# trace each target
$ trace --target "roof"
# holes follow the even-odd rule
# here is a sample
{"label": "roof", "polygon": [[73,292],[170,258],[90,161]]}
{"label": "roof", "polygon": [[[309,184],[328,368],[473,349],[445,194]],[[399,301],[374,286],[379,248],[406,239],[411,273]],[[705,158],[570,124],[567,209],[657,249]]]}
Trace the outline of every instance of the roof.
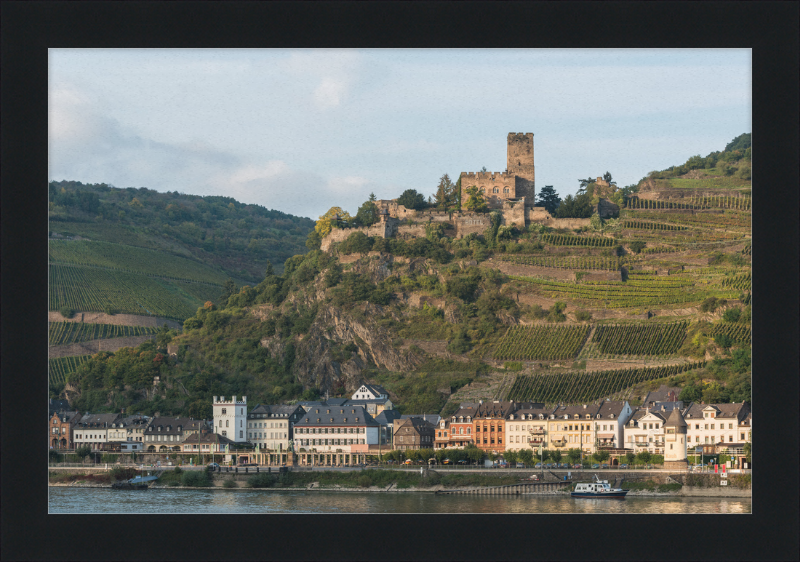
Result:
{"label": "roof", "polygon": [[319,406],[311,409],[301,418],[296,422],[295,426],[321,426],[325,425],[348,426],[379,426],[378,422],[368,414],[364,408],[360,406],[335,407],[331,406]]}
{"label": "roof", "polygon": [[215,433],[207,432],[199,432],[201,433],[190,434],[183,442],[184,444],[201,443],[207,443],[211,444],[218,443],[222,445],[233,444],[236,442],[224,436]]}
{"label": "roof", "polygon": [[[389,397],[384,398],[368,399],[348,399],[343,403],[347,405],[370,404],[385,404],[391,401]],[[329,400],[327,404],[332,404]]]}
{"label": "roof", "polygon": [[664,425],[666,427],[687,427],[687,424],[684,419],[680,412],[679,408],[673,408],[666,421]]}
{"label": "roof", "polygon": [[402,423],[396,424],[394,428],[395,432],[402,427],[412,427],[417,430],[435,430],[435,425],[432,421],[425,420],[421,417],[413,416],[402,420]]}
{"label": "roof", "polygon": [[442,417],[437,414],[409,414],[407,415],[400,415],[401,419],[405,420],[408,419],[417,418],[432,424],[434,425],[438,424]]}
{"label": "roof", "polygon": [[81,417],[78,411],[61,411],[57,413],[59,418],[62,423],[78,423]]}
{"label": "roof", "polygon": [[515,412],[513,412],[515,416],[518,415],[533,416],[537,419],[540,415],[544,415],[544,419],[548,419],[550,414],[555,411],[555,407],[547,407],[549,408],[541,407],[536,407],[532,408],[521,408]]}
{"label": "roof", "polygon": [[120,419],[115,422],[118,427],[131,427],[129,426],[145,428],[148,423],[148,419],[146,416],[136,415],[132,415]]}
{"label": "roof", "polygon": [[256,415],[263,415],[271,417],[278,417],[287,418],[296,413],[301,416],[305,413],[304,408],[299,405],[263,405],[259,404],[248,413],[248,419],[252,418]]}
{"label": "roof", "polygon": [[49,409],[50,417],[55,412],[68,411],[70,407],[68,400],[58,399],[49,399]]}
{"label": "roof", "polygon": [[330,398],[326,401],[327,405],[336,406],[340,406],[346,403],[348,399],[344,398]]}
{"label": "roof", "polygon": [[710,408],[714,409],[716,413],[715,417],[723,419],[736,419],[739,421],[746,419],[750,411],[750,405],[746,402],[741,403],[715,404],[692,403],[683,416],[688,419],[700,419],[704,418],[704,411]]}
{"label": "roof", "polygon": [[649,392],[645,397],[642,403],[646,405],[652,402],[670,401],[669,393],[673,391],[676,399],[681,391],[681,387],[669,387],[663,383],[657,390]]}
{"label": "roof", "polygon": [[385,388],[379,385],[363,383],[360,385],[366,387],[368,391],[372,392],[374,394],[379,395],[383,394],[388,396],[388,393]]}
{"label": "roof", "polygon": [[[173,434],[177,435],[182,433],[187,430],[196,430],[206,426],[205,420],[194,420],[190,418],[182,417],[171,417],[159,416],[152,419],[147,428],[147,433],[160,434]],[[161,429],[159,432],[159,426]]]}
{"label": "roof", "polygon": [[500,418],[504,419],[517,408],[515,402],[495,401],[486,401],[479,405],[475,412],[473,418]]}
{"label": "roof", "polygon": [[460,408],[450,416],[451,420],[454,417],[474,417],[477,410],[478,403],[462,403]]}
{"label": "roof", "polygon": [[600,419],[610,419],[613,414],[614,419],[618,419],[621,415],[627,403],[626,401],[603,401],[595,415],[595,418],[600,417]]}
{"label": "roof", "polygon": [[382,425],[386,425],[393,424],[394,420],[401,419],[401,414],[396,410],[384,410],[374,418],[377,422]]}
{"label": "roof", "polygon": [[585,405],[560,405],[552,412],[556,417],[556,419],[563,419],[565,415],[569,416],[569,419],[573,419],[576,414],[580,416],[580,419],[586,419],[586,415],[588,415],[592,418],[594,418],[601,407],[597,404],[587,404]]}
{"label": "roof", "polygon": [[93,414],[87,413],[82,417],[78,423],[81,425],[85,425],[91,427],[106,427],[106,423],[109,426],[122,416],[116,413],[106,414]]}

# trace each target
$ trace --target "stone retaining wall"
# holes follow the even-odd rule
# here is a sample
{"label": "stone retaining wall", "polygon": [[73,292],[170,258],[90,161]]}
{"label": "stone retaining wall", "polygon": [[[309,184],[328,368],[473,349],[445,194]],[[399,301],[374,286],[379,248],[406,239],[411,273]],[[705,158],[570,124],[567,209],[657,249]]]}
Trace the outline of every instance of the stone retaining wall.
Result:
{"label": "stone retaining wall", "polygon": [[64,318],[58,311],[48,311],[48,322],[73,322],[101,324],[154,327],[159,327],[165,324],[170,328],[182,329],[182,324],[175,320],[161,317],[127,314],[120,314],[110,315],[100,312],[76,312],[72,318],[68,319]]}
{"label": "stone retaining wall", "polygon": [[49,358],[55,358],[82,355],[91,355],[103,351],[107,351],[114,352],[124,347],[135,347],[149,340],[155,339],[155,335],[146,335],[142,336],[132,336],[121,338],[99,339],[65,345],[55,346],[50,346],[48,352]]}

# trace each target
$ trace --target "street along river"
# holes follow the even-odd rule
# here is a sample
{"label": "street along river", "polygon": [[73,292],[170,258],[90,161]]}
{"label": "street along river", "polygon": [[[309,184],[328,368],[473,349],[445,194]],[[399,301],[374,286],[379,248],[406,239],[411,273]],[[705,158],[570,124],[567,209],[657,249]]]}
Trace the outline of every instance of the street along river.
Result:
{"label": "street along river", "polygon": [[106,488],[49,487],[49,513],[85,514],[90,513],[119,514],[164,513],[188,514],[323,513],[432,513],[451,514],[474,513],[586,513],[719,514],[752,513],[751,497],[736,498],[714,497],[668,497],[632,496],[623,500],[603,499],[572,499],[568,494],[497,496],[475,495],[439,495],[423,492],[389,492],[385,493],[316,491],[275,491],[252,489],[152,489],[141,491],[114,490]]}

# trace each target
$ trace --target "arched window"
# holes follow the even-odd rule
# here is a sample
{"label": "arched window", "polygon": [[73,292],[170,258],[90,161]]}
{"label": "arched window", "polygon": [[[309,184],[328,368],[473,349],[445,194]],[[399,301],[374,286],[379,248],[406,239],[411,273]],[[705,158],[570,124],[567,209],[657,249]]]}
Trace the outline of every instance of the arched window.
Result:
{"label": "arched window", "polygon": [[492,192],[495,193],[499,193],[499,189],[497,187],[493,187]]}
{"label": "arched window", "polygon": [[505,194],[509,194],[510,192],[510,190],[506,185],[503,189],[503,193]]}

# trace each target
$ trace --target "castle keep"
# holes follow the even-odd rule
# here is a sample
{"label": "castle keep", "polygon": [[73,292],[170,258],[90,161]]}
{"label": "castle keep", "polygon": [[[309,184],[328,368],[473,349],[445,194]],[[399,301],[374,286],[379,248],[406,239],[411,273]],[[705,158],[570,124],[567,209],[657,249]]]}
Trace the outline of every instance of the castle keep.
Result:
{"label": "castle keep", "polygon": [[523,201],[523,205],[527,207],[533,207],[535,195],[535,169],[534,162],[533,133],[509,133],[507,139],[507,167],[505,172],[461,172],[461,199],[463,205],[468,200],[467,189],[473,187],[477,187],[487,200],[490,208],[502,208],[504,200],[511,201]]}

